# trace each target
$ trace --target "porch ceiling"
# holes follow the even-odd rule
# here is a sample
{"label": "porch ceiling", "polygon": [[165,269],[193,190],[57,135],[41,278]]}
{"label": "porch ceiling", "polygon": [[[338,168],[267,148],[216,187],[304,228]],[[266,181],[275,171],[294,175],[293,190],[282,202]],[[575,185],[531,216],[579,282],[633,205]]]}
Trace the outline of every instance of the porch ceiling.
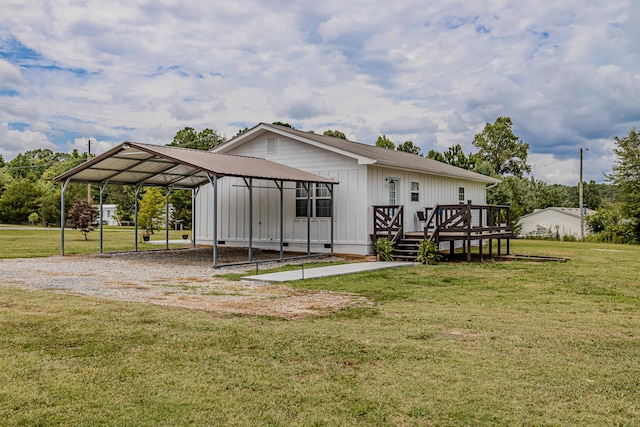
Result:
{"label": "porch ceiling", "polygon": [[335,180],[263,159],[257,158],[220,154],[204,151],[129,142],[124,143],[82,164],[55,178],[54,180],[90,183],[102,183],[183,188],[195,188],[209,183],[209,175],[220,178],[226,176],[273,180],[338,184]]}

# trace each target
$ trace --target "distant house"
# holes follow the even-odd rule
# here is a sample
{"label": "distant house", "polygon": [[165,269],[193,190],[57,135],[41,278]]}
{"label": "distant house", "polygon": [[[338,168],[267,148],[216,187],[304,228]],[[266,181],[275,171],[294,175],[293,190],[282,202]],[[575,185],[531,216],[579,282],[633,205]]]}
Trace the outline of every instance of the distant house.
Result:
{"label": "distant house", "polygon": [[[543,237],[548,236],[556,236],[560,238],[567,236],[580,237],[581,227],[581,220],[579,208],[554,207],[550,207],[543,209],[537,209],[531,214],[524,215],[519,219],[520,231],[520,236],[539,236]],[[589,230],[585,223],[584,231],[585,235],[589,234]],[[595,212],[587,209],[585,217]]]}
{"label": "distant house", "polygon": [[[248,181],[244,178],[229,176],[219,182],[217,192],[218,213],[214,214],[212,185],[203,186],[197,193],[195,234],[199,243],[212,243],[214,234],[210,218],[217,218],[216,233],[218,243],[230,246],[246,246],[250,235],[254,247],[277,250],[282,230],[288,251],[304,251],[309,243],[312,251],[361,254],[373,253],[371,235],[374,228],[374,209],[382,205],[403,207],[404,231],[421,231],[423,226],[418,213],[439,204],[486,204],[486,188],[500,180],[416,155],[337,138],[262,123],[213,149],[213,153],[261,158],[335,180],[338,185],[312,184],[301,182]],[[282,202],[277,194],[284,193]]]}
{"label": "distant house", "polygon": [[[120,225],[117,217],[115,213],[118,204],[102,204],[102,219],[104,225],[115,226]],[[100,217],[99,205],[95,205],[96,210],[97,212],[97,216],[96,221],[99,221]]]}

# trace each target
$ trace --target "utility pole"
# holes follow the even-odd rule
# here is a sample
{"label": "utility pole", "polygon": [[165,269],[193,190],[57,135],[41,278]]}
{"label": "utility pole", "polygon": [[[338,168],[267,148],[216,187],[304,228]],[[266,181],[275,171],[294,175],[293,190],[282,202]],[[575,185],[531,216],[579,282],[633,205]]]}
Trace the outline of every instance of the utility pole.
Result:
{"label": "utility pole", "polygon": [[[89,182],[87,185],[87,200],[90,206],[92,204],[91,191],[91,185]],[[88,161],[90,160],[91,150],[91,143],[90,139],[88,139],[88,143],[87,160]]]}
{"label": "utility pole", "polygon": [[[584,205],[583,198],[583,148],[580,148],[580,167],[579,198],[580,220],[580,231],[581,241],[584,241],[584,210],[583,203]],[[584,150],[588,151],[588,148],[584,149]]]}

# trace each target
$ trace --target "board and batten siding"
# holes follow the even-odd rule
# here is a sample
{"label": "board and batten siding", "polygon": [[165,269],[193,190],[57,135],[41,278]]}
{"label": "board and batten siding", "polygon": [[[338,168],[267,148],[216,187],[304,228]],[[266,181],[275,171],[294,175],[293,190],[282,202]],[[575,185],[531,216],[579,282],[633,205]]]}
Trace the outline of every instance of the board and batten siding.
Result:
{"label": "board and batten siding", "polygon": [[[369,171],[368,185],[369,191],[369,217],[368,221],[370,230],[373,230],[373,211],[371,205],[389,205],[389,179],[397,180],[398,190],[398,205],[404,205],[404,226],[406,231],[420,231],[420,226],[416,212],[425,208],[434,206],[438,204],[459,204],[459,188],[465,188],[465,202],[470,199],[473,204],[486,204],[486,184],[478,182],[427,174],[419,174],[398,169],[370,166]],[[419,182],[419,202],[411,202],[411,182]]]}
{"label": "board and batten siding", "polygon": [[[268,150],[267,139],[275,136],[267,135],[245,143],[227,154],[247,156],[263,158],[323,176],[331,177],[339,183],[334,186],[334,251],[340,253],[367,253],[369,243],[367,221],[363,216],[367,209],[367,166],[358,165],[356,160],[282,136],[276,136],[275,150]],[[242,179],[226,177],[218,180],[218,240],[223,240],[228,245],[241,246],[247,244],[249,233],[249,191]],[[263,181],[253,180],[253,241],[256,246],[277,249],[280,242],[280,193],[273,181]],[[307,217],[296,218],[295,211],[295,183],[285,181],[284,200],[284,238],[289,250],[306,250],[307,234]],[[213,216],[212,187],[208,185],[200,190],[196,207],[200,221],[196,233],[201,242],[213,242]],[[323,246],[330,242],[330,218],[312,218],[310,223],[312,251],[329,251]]]}

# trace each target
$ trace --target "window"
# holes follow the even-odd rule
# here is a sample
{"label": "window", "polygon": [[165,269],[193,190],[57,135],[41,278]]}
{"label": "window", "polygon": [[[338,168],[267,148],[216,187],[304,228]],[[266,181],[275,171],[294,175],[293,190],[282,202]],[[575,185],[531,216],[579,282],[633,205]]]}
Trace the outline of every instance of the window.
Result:
{"label": "window", "polygon": [[419,202],[419,182],[411,182],[411,194],[410,196],[411,202]]}
{"label": "window", "polygon": [[459,202],[460,202],[464,203],[465,199],[465,188],[463,187],[459,187],[459,197],[458,195]]}
{"label": "window", "polygon": [[389,204],[392,205],[397,205],[398,203],[398,196],[397,192],[398,184],[398,180],[393,178],[387,178],[388,183],[389,195]]}
{"label": "window", "polygon": [[308,197],[307,188],[307,184],[298,182],[296,185],[296,217],[307,217],[307,201]]}
{"label": "window", "polygon": [[296,217],[307,217],[307,204],[308,194],[307,189],[310,185],[311,195],[311,209],[312,207],[311,217],[331,217],[332,207],[331,193],[328,184],[318,184],[296,183]]}
{"label": "window", "polygon": [[316,184],[315,217],[331,217],[331,195],[328,184]]}
{"label": "window", "polygon": [[276,138],[268,138],[267,141],[267,154],[276,154],[277,152],[277,142]]}

